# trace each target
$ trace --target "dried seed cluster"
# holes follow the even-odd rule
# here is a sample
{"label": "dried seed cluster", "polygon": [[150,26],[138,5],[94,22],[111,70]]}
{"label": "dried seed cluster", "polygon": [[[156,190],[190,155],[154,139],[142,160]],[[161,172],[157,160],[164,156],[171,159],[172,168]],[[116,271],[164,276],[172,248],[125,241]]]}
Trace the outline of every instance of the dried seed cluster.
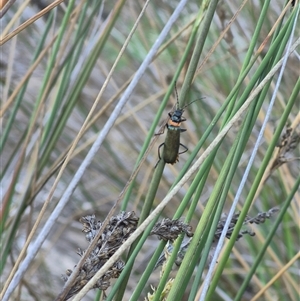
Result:
{"label": "dried seed cluster", "polygon": [[[268,219],[280,210],[277,208],[273,208],[266,212],[260,213],[256,216],[257,217],[252,218],[248,216],[247,215],[243,224],[244,225],[251,224],[256,223],[254,224],[259,224],[264,223],[266,219]],[[240,213],[236,213],[232,218],[229,227],[225,236],[229,239],[231,236],[235,226],[238,220]],[[227,216],[221,218],[218,224],[217,229],[215,235],[215,240],[213,241],[217,241],[220,237],[226,222]],[[254,232],[248,229],[247,230],[243,230],[239,232],[237,239],[238,241],[243,235],[247,234],[254,237],[255,233]]]}
{"label": "dried seed cluster", "polygon": [[[260,213],[256,216],[252,218],[247,216],[243,224],[245,226],[248,224],[263,224],[266,220],[270,218],[280,210],[275,207],[266,212]],[[175,263],[178,267],[181,264],[191,240],[192,239],[184,240],[181,245],[181,246],[176,258]],[[224,228],[226,222],[227,216],[223,216],[220,220],[216,229],[213,242],[216,243],[219,239]],[[232,218],[228,229],[226,235],[228,239],[231,237],[232,233],[240,215],[240,213],[236,213]],[[251,236],[255,236],[255,233],[249,229],[241,230],[238,235],[237,240],[239,240],[243,235],[247,234]],[[166,258],[165,252],[159,258],[155,268],[161,265],[165,262]],[[166,252],[171,253],[173,249],[173,245],[170,243],[167,247]],[[213,252],[213,246],[211,250]]]}
{"label": "dried seed cluster", "polygon": [[[220,237],[226,222],[227,216],[223,216],[220,220],[217,227],[214,237],[214,242],[218,241],[218,240]],[[234,214],[230,222],[230,224],[226,234],[226,238],[230,238],[233,232],[235,226],[238,220],[240,213],[235,213],[237,214]],[[255,234],[251,231],[245,230],[240,231],[237,238],[238,241],[244,234],[249,234],[250,236],[254,236]]]}
{"label": "dried seed cluster", "polygon": [[269,219],[275,214],[279,211],[279,208],[275,207],[273,208],[272,208],[268,211],[267,212],[259,213],[256,217],[247,219],[245,222],[246,223],[248,223],[253,224],[253,223],[257,224],[261,224],[265,222],[267,218],[268,219]]}
{"label": "dried seed cluster", "polygon": [[[134,212],[121,212],[121,213],[111,218],[108,224],[105,228],[95,247],[90,253],[82,268],[81,269],[66,298],[67,300],[79,292],[85,285],[120,247],[137,228],[139,218],[135,214]],[[161,239],[173,241],[177,238],[179,234],[184,233],[188,236],[192,236],[191,227],[178,220],[164,219],[161,222],[157,223],[151,233],[157,235]],[[99,231],[102,226],[101,222],[96,220],[95,215],[90,215],[79,219],[83,226],[82,232],[85,232],[86,240],[90,243],[94,240]],[[93,288],[97,288],[104,291],[110,286],[110,279],[114,278],[118,278],[124,266],[124,261],[118,260],[97,282]],[[69,276],[72,274],[72,270],[67,270],[66,275],[63,275],[63,279],[67,281]],[[79,249],[77,253],[81,256],[86,252]]]}
{"label": "dried seed cluster", "polygon": [[[119,248],[123,243],[132,233],[137,228],[137,224],[139,219],[134,212],[123,212],[118,215],[112,217],[103,232],[95,247],[91,252],[81,269],[66,298],[68,299],[79,292],[84,286]],[[101,290],[106,290],[110,285],[110,278],[118,278],[124,266],[123,261],[118,260],[97,282],[93,288],[97,288]],[[102,225],[102,222],[96,220],[94,215],[90,215],[85,217],[80,218],[80,221],[83,225],[83,231],[86,235],[87,242],[91,242],[94,239]],[[63,279],[66,281],[73,271],[69,269]],[[81,256],[86,252],[79,249],[77,253]]]}
{"label": "dried seed cluster", "polygon": [[[139,219],[134,212],[122,212],[116,216],[113,216],[104,230],[96,245],[87,258],[67,295],[66,300],[77,294],[108,260],[121,246],[137,228]],[[173,220],[166,218],[156,224],[151,232],[151,235],[157,235],[159,239],[171,242],[177,239],[181,233],[185,233],[188,238],[193,236],[192,227],[179,220]],[[96,220],[95,215],[90,215],[79,219],[83,226],[82,232],[85,233],[86,239],[90,244],[94,240],[103,224],[102,222]],[[118,278],[124,267],[124,262],[118,259],[114,264],[97,282],[93,288],[97,288],[104,291],[110,286],[110,280],[113,278]],[[251,223],[259,224],[264,223],[264,221],[274,215],[279,209],[273,208],[265,213],[259,213],[256,217],[252,218],[247,216],[244,222],[244,225]],[[191,238],[184,240],[178,253],[175,263],[180,266],[191,240]],[[231,236],[240,214],[238,213],[232,217],[230,225],[226,235],[227,239]],[[219,222],[215,234],[214,242],[218,240],[224,227],[226,220],[225,216]],[[166,260],[166,254],[170,254],[173,249],[173,245],[169,242],[166,252],[160,257],[156,266],[162,265]],[[244,234],[255,235],[255,233],[249,230],[242,230],[238,236],[239,240]],[[66,275],[62,276],[66,282],[68,278],[72,273],[72,270],[67,270]],[[86,251],[78,250],[78,255],[83,256]]]}
{"label": "dried seed cluster", "polygon": [[[175,259],[175,264],[178,266],[180,266],[186,253],[186,252],[191,240],[191,238],[189,239],[184,239],[177,254],[176,261]],[[164,252],[159,258],[156,264],[154,269],[155,269],[160,266],[163,265],[166,260],[166,258],[170,257],[173,250],[173,245],[172,243],[168,243],[165,248]]]}
{"label": "dried seed cluster", "polygon": [[288,158],[288,154],[286,153],[290,152],[295,149],[299,145],[300,141],[300,132],[290,127],[287,127],[284,134],[282,135],[281,140],[278,144],[277,146],[279,149],[278,153],[275,160],[274,161],[271,168],[271,172],[278,168],[285,163],[295,160],[300,159],[298,158]]}
{"label": "dried seed cluster", "polygon": [[172,220],[168,218],[166,218],[161,221],[157,223],[154,227],[151,232],[152,236],[154,234],[158,236],[159,239],[172,242],[180,235],[178,234],[184,233],[189,237],[193,236],[193,233],[191,232],[192,228],[190,225],[186,224],[181,221],[177,219],[176,220]]}

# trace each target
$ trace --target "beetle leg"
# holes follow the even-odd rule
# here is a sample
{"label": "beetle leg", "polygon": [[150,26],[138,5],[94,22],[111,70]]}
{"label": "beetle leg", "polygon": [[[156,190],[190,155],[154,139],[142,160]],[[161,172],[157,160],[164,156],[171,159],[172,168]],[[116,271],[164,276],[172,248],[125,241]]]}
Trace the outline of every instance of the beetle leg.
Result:
{"label": "beetle leg", "polygon": [[161,159],[160,152],[161,145],[162,147],[164,144],[163,142],[160,146],[159,144],[158,151],[158,155],[159,159],[155,165],[154,169],[155,168],[156,168]]}
{"label": "beetle leg", "polygon": [[158,150],[158,155],[160,161],[161,159],[160,152],[160,148],[166,143],[163,143],[159,145]]}
{"label": "beetle leg", "polygon": [[177,153],[179,154],[182,154],[188,151],[188,148],[184,145],[180,143],[180,144],[184,149],[185,147],[185,150],[181,152]]}
{"label": "beetle leg", "polygon": [[155,133],[155,136],[162,135],[164,132],[166,126],[167,128],[167,124],[165,124],[165,125],[162,130],[163,131],[161,131],[157,133]]}

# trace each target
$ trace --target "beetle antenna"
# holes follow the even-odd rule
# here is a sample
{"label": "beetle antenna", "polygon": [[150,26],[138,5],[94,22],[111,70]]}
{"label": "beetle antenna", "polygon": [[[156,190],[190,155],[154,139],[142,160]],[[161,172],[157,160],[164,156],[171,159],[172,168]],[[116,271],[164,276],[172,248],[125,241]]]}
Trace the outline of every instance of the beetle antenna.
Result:
{"label": "beetle antenna", "polygon": [[[179,107],[179,101],[177,89],[177,84],[176,86],[177,81],[175,81],[174,84],[176,96],[177,103],[176,101],[177,110]],[[182,109],[186,108],[188,106],[196,101],[203,99],[205,98],[203,97],[196,99],[192,101],[183,107]]]}
{"label": "beetle antenna", "polygon": [[176,101],[177,110],[179,106],[178,92],[177,91],[176,81],[174,82],[175,86],[175,90],[177,102]]}
{"label": "beetle antenna", "polygon": [[186,108],[186,107],[195,102],[199,100],[204,99],[204,97],[200,97],[202,98],[198,98],[192,101],[183,107],[182,109]]}

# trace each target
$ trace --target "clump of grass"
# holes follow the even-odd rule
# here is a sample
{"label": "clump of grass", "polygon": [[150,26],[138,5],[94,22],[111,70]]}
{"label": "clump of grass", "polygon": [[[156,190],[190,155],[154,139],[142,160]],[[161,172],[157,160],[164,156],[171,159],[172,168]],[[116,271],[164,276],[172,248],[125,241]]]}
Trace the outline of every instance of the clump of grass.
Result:
{"label": "clump of grass", "polygon": [[[124,244],[132,247],[123,259],[125,266],[109,267],[97,280],[101,289],[108,287],[104,274],[109,278],[119,276],[106,291],[108,300],[139,300],[147,295],[149,282],[155,287],[151,300],[217,300],[222,299],[255,300],[261,296],[266,300],[273,300],[274,294],[280,299],[296,300],[298,296],[297,274],[292,269],[299,250],[297,221],[299,216],[295,201],[299,185],[299,125],[300,121],[297,103],[300,87],[297,48],[299,44],[299,3],[295,1],[283,5],[267,1],[261,3],[204,1],[200,6],[188,1],[184,8],[174,3],[149,3],[142,8],[135,2],[55,1],[48,6],[38,2],[9,2],[2,14],[2,27],[0,69],[2,134],[0,139],[2,200],[0,213],[1,279],[5,279],[0,300],[52,300],[59,297],[61,283],[58,276],[75,261],[71,249],[78,244],[77,217],[97,215],[106,229],[116,212],[135,212],[140,219]],[[175,80],[178,87],[180,108],[196,99],[184,112],[186,130],[179,139],[190,150],[179,156],[180,161],[171,166],[161,160],[156,169],[157,147],[166,137],[154,135],[176,101],[172,98]],[[159,278],[155,269],[166,243],[149,236],[160,216],[167,231],[160,233],[163,239],[176,221],[192,226],[194,237],[187,245],[181,234],[173,243],[173,251],[164,266],[164,272]],[[275,223],[257,228],[255,240],[246,236],[242,243],[236,244],[250,212],[266,212],[273,207],[281,208]],[[223,252],[214,274],[205,273],[213,244],[220,241],[215,253]],[[81,298],[94,277],[78,285],[86,276],[83,272],[78,279],[75,300]],[[152,49],[162,32],[164,37],[155,56]],[[176,6],[178,19],[165,31]],[[181,253],[180,266],[174,275],[171,269]],[[223,212],[228,212],[228,230],[225,220],[220,224]],[[95,275],[103,269],[102,263],[96,261]],[[100,295],[90,292],[89,298],[99,299]],[[110,258],[121,255],[122,246]],[[223,236],[230,239],[223,248]],[[82,260],[87,253],[80,252]],[[101,241],[95,237],[95,244]]]}

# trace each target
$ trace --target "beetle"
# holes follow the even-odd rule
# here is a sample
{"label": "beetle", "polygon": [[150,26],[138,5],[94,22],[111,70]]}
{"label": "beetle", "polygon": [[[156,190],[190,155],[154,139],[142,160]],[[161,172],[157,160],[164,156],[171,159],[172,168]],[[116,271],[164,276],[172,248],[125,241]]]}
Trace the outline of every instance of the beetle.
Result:
{"label": "beetle", "polygon": [[[181,128],[181,123],[187,120],[182,115],[185,108],[196,100],[193,101],[182,108],[179,108],[178,93],[177,95],[176,83],[175,85],[175,89],[177,100],[176,107],[175,111],[167,113],[170,117],[168,121],[165,125],[168,131],[166,137],[165,142],[159,145],[158,150],[158,155],[159,159],[155,166],[156,167],[161,159],[160,152],[160,148],[164,145],[163,155],[163,159],[165,163],[174,164],[179,161],[179,154],[182,154],[188,151],[188,148],[180,142],[180,133],[186,131],[186,129]],[[180,145],[185,149],[179,153]],[[157,134],[159,135],[164,132]]]}

